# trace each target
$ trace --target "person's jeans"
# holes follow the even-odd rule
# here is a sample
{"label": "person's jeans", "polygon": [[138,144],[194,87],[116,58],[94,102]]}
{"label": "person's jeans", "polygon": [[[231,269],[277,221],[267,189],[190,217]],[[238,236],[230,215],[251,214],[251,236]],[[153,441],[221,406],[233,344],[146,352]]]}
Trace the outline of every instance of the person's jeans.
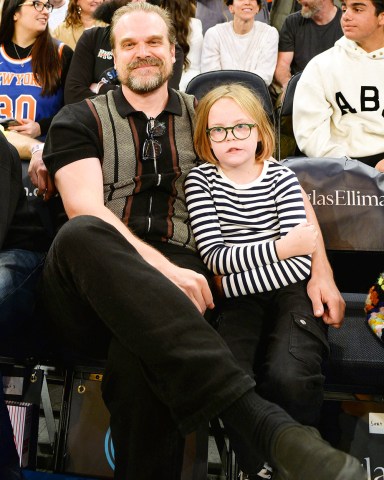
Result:
{"label": "person's jeans", "polygon": [[[49,323],[54,329],[55,336],[63,341],[68,349],[92,355],[107,355],[107,364],[102,385],[103,397],[111,415],[111,428],[115,451],[116,466],[115,479],[133,478],[137,480],[180,480],[180,436],[193,431],[201,424],[218,414],[254,387],[254,381],[242,371],[223,340],[201,315],[185,294],[157,270],[148,264],[115,228],[94,216],[75,217],[65,224],[58,233],[47,256],[43,273],[43,299],[50,316]],[[204,273],[205,269],[199,257],[183,247],[164,245],[164,253],[176,263]]]}
{"label": "person's jeans", "polygon": [[[322,319],[314,317],[311,302],[306,291],[306,282],[299,282],[274,291],[228,299],[224,300],[218,323],[218,331],[225,340],[239,363],[245,371],[256,378],[256,391],[264,398],[281,406],[297,421],[306,425],[316,426],[320,418],[323,396],[324,376],[322,372],[322,361],[330,353],[327,338],[327,328]],[[240,466],[248,473],[255,473],[264,459],[256,458],[253,451],[247,451],[233,444],[237,453]]]}
{"label": "person's jeans", "polygon": [[37,285],[43,266],[46,253],[30,251],[19,249],[8,249],[0,252],[0,327],[2,336],[9,332],[17,330],[22,322],[32,317],[36,299]]}

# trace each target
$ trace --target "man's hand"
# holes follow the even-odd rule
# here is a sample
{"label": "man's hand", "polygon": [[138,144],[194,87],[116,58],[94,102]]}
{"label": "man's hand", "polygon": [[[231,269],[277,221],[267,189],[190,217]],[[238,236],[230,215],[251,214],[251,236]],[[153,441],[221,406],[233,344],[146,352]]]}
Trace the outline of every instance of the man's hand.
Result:
{"label": "man's hand", "polygon": [[384,173],[384,159],[383,159],[379,161],[375,166],[376,169],[383,173]]}
{"label": "man's hand", "polygon": [[48,200],[56,194],[56,189],[54,184],[43,161],[42,156],[42,150],[40,150],[35,152],[32,156],[29,164],[28,173],[32,183],[38,188],[37,194],[43,196],[44,200]]}
{"label": "man's hand", "polygon": [[22,122],[21,125],[15,126],[10,126],[8,130],[13,131],[26,136],[33,138],[39,137],[41,135],[41,131],[39,123],[29,119],[24,119],[19,122]]}
{"label": "man's hand", "polygon": [[169,268],[165,271],[162,272],[166,277],[174,283],[177,287],[181,289],[194,304],[202,315],[204,314],[207,308],[212,309],[214,308],[213,297],[207,281],[204,276],[193,271],[192,270],[179,267],[173,264],[169,264]]}
{"label": "man's hand", "polygon": [[312,302],[314,315],[317,317],[322,317],[325,323],[335,328],[340,328],[344,320],[345,308],[345,302],[340,293],[334,281],[331,271],[329,275],[325,274],[312,276],[308,283],[307,292]]}

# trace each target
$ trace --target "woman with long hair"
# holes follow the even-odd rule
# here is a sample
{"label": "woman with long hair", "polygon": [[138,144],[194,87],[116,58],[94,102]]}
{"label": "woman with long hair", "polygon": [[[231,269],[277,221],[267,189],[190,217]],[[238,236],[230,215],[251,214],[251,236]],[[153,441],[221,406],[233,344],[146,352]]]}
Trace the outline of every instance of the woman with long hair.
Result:
{"label": "woman with long hair", "polygon": [[106,26],[104,22],[96,20],[93,16],[93,14],[96,9],[104,0],[69,0],[67,13],[64,21],[55,28],[52,32],[52,36],[60,40],[68,45],[74,50],[77,43],[84,30],[96,26]]}
{"label": "woman with long hair", "polygon": [[0,42],[0,75],[2,79],[2,84],[0,94],[0,120],[9,117],[16,119],[18,124],[7,127],[22,134],[34,138],[43,138],[47,132],[53,117],[63,105],[63,92],[65,79],[73,53],[72,49],[64,44],[60,44],[51,37],[48,27],[48,18],[53,6],[48,1],[30,0],[8,0],[4,5],[1,17]]}
{"label": "woman with long hair", "polygon": [[159,0],[158,4],[169,11],[176,31],[177,42],[183,50],[184,56],[183,70],[179,89],[184,91],[189,81],[195,76],[200,73],[200,68],[203,39],[202,23],[199,19],[195,18],[196,8],[196,0]]}

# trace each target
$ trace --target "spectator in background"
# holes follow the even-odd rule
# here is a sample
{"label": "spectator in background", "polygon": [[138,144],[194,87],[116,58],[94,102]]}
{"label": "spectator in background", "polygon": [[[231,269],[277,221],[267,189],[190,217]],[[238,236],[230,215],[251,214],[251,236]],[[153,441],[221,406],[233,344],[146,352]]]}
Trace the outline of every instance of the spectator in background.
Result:
{"label": "spectator in background", "polygon": [[9,0],[5,5],[2,12],[0,35],[0,73],[2,77],[2,83],[0,93],[0,118],[13,117],[18,121],[19,125],[12,126],[8,129],[29,137],[41,139],[46,135],[52,119],[63,105],[63,95],[65,79],[72,56],[73,51],[67,46],[52,39],[48,27],[48,18],[53,6],[47,1],[35,1],[27,0],[22,3],[18,0]]}
{"label": "spectator in background", "polygon": [[270,24],[276,28],[280,32],[283,24],[288,15],[300,10],[300,3],[296,0],[273,0],[272,5],[270,11]]}
{"label": "spectator in background", "polygon": [[274,82],[279,90],[284,91],[288,82],[292,75],[303,70],[309,61],[315,56],[333,46],[334,44],[343,34],[341,26],[341,9],[335,6],[333,0],[301,0],[302,7],[300,11],[292,14],[286,18],[280,33],[279,48],[276,69],[274,75]]}
{"label": "spectator in background", "polygon": [[258,74],[265,82],[268,87],[272,81],[276,65],[278,45],[278,33],[276,29],[262,22],[254,20],[261,7],[261,0],[227,0],[226,4],[233,15],[233,21],[220,24],[210,28],[205,34],[204,38],[201,65],[201,72],[220,70],[245,70]]}
{"label": "spectator in background", "polygon": [[312,59],[305,68],[296,88],[293,106],[293,129],[298,146],[305,155],[313,157],[351,157],[384,172],[384,142],[383,138],[384,126],[384,0],[361,0],[357,3],[352,0],[345,0],[342,7],[343,12],[341,23],[344,36],[336,42],[335,46]]}
{"label": "spectator in background", "polygon": [[52,36],[68,45],[74,50],[77,42],[84,30],[96,26],[105,26],[105,23],[97,20],[92,16],[97,7],[101,4],[103,0],[69,0],[68,8],[65,20],[56,27],[52,32]]}
{"label": "spectator in background", "polygon": [[64,21],[66,16],[69,0],[50,0],[50,2],[53,6],[53,9],[51,13],[48,21],[49,27],[51,31],[53,30],[60,24]]}
{"label": "spectator in background", "polygon": [[232,16],[229,11],[228,7],[226,7],[223,0],[197,0],[196,18],[200,19],[202,23],[203,29],[203,35],[210,28],[220,23],[226,22],[232,20]]}
{"label": "spectator in background", "polygon": [[[37,295],[37,286],[43,266],[46,254],[52,239],[45,229],[38,213],[30,208],[22,182],[22,172],[20,158],[16,150],[7,140],[0,127],[0,333],[1,353],[5,355],[4,346],[12,345],[12,351],[16,352],[21,344],[28,349],[34,333],[40,337],[40,331],[35,322],[35,307]],[[0,371],[0,480],[24,480],[20,466],[20,460],[16,450],[12,427],[3,394],[3,386],[2,377]],[[40,150],[36,155],[42,154]]]}
{"label": "spectator in background", "polygon": [[160,0],[159,6],[167,9],[170,13],[174,26],[175,24],[177,41],[184,53],[184,58],[183,71],[180,82],[179,89],[184,91],[189,81],[195,76],[200,73],[201,60],[201,56],[203,41],[202,24],[200,20],[195,18],[196,6],[195,0]]}
{"label": "spectator in background", "polygon": [[[230,12],[227,5],[225,5],[225,0],[197,0],[196,18],[201,20],[203,27],[203,36],[207,30],[215,25],[233,20],[233,16]],[[265,23],[269,23],[269,9],[266,1],[262,0],[262,8],[254,19]]]}
{"label": "spectator in background", "polygon": [[[94,18],[106,23],[107,27],[95,27],[84,32],[77,43],[69,70],[65,88],[64,98],[65,104],[75,103],[87,98],[93,97],[99,94],[105,94],[110,90],[114,90],[119,83],[114,65],[114,61],[110,41],[110,23],[114,12],[119,8],[132,2],[129,0],[108,0],[101,4],[96,10],[94,14]],[[173,88],[178,89],[183,69],[184,57],[182,48],[177,44],[176,53],[176,61],[173,74],[169,84]],[[160,2],[155,0],[152,2],[147,2],[157,4]]]}

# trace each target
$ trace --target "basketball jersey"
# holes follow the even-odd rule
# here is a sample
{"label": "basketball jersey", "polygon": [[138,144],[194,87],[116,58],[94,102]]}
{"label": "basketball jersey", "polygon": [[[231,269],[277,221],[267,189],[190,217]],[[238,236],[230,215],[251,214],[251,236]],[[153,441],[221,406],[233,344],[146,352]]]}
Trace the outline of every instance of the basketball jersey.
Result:
{"label": "basketball jersey", "polygon": [[[12,58],[5,52],[4,45],[0,45],[0,118],[4,118],[29,119],[37,122],[42,119],[52,117],[58,112],[63,105],[63,86],[60,86],[56,92],[52,95],[42,96],[42,87],[35,81],[32,69],[32,56],[20,60]],[[64,46],[62,42],[58,47],[60,57]]]}

